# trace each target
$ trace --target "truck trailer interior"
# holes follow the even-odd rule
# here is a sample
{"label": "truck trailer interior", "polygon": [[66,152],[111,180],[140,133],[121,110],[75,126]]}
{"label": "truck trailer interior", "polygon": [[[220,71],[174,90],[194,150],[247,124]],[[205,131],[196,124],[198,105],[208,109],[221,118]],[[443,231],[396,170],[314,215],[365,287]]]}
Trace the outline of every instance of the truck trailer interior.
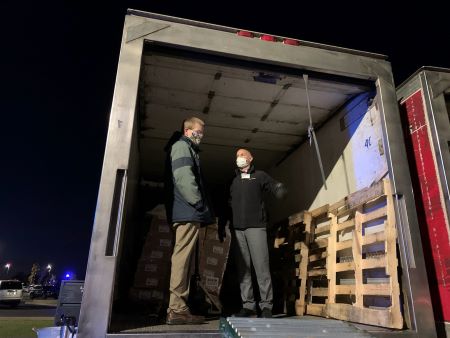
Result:
{"label": "truck trailer interior", "polygon": [[[399,256],[402,288],[401,302],[404,306],[404,329],[399,331],[378,327],[364,327],[377,336],[393,337],[397,334],[414,337],[421,324],[416,314],[422,311],[417,305],[430,299],[427,290],[423,299],[414,294],[426,276],[409,271],[413,267],[422,267],[421,253],[413,253],[413,248],[422,246],[406,227],[417,224],[410,207],[414,204],[408,189],[403,192],[407,198],[403,200],[397,191],[408,186],[409,172],[403,177],[400,173],[406,166],[401,134],[393,136],[393,130],[402,132],[400,122],[388,109],[397,109],[394,90],[376,77],[377,68],[371,66],[379,59],[384,62],[383,56],[360,54],[361,61],[370,76],[355,75],[342,71],[331,71],[343,64],[351,68],[346,52],[327,50],[323,68],[297,65],[294,55],[291,63],[274,61],[278,55],[277,47],[267,49],[267,58],[258,50],[258,57],[234,54],[232,42],[221,51],[192,47],[206,43],[195,35],[188,35],[186,45],[178,41],[171,44],[162,27],[172,27],[163,20],[173,21],[173,28],[180,32],[184,21],[156,16],[155,28],[148,29],[145,19],[132,15],[127,17],[117,78],[90,254],[80,321],[80,337],[101,334],[108,336],[159,334],[170,331],[181,334],[183,329],[161,325],[163,318],[149,318],[143,309],[130,306],[127,298],[148,226],[146,216],[151,209],[164,202],[164,165],[166,158],[165,146],[175,131],[179,131],[183,120],[193,115],[205,121],[205,133],[200,148],[201,165],[216,211],[220,215],[226,199],[228,186],[234,175],[236,151],[241,147],[252,151],[255,166],[286,185],[289,194],[281,201],[268,197],[269,222],[272,226],[296,213],[336,202],[350,194],[374,184],[385,178],[391,179],[398,203],[395,215],[401,225]],[[212,334],[218,325],[217,321],[194,330]],[[236,300],[236,290],[228,290],[225,282],[222,293],[225,298]],[[158,33],[162,30],[161,37],[145,38],[142,29]],[[390,71],[381,66],[380,74],[391,81]],[[378,301],[367,306],[387,307],[389,302]],[[315,132],[318,148],[310,137],[311,129]],[[209,39],[207,26],[199,36]],[[106,278],[110,280],[110,284],[97,288]],[[247,38],[234,35],[241,45]],[[305,46],[306,54],[315,48]],[[282,314],[285,309],[279,307],[277,311]],[[225,28],[220,34],[230,34]],[[265,44],[275,44],[268,41],[260,41]],[[402,158],[392,159],[400,153]]]}
{"label": "truck trailer interior", "polygon": [[[332,203],[357,190],[370,185],[387,175],[387,166],[384,154],[380,119],[373,82],[360,81],[317,73],[308,74],[308,89],[312,121],[316,129],[326,181],[326,190],[322,179],[318,154],[308,138],[309,116],[304,75],[302,71],[226,58],[148,44],[143,57],[136,126],[133,136],[133,150],[129,170],[135,176],[129,178],[130,185],[134,184],[135,197],[125,204],[126,222],[123,227],[124,237],[115,290],[116,301],[111,326],[120,330],[120,326],[113,324],[116,317],[121,324],[127,321],[124,311],[129,314],[128,321],[134,316],[121,301],[126,298],[142,243],[142,234],[145,230],[145,214],[158,204],[164,203],[163,183],[164,179],[165,147],[174,132],[179,130],[183,120],[191,115],[202,118],[206,123],[205,136],[201,145],[202,170],[208,183],[217,214],[225,203],[228,186],[234,175],[236,150],[240,148],[249,148],[255,159],[255,166],[268,172],[288,187],[290,193],[281,202],[271,198],[268,206],[272,225],[299,211],[312,209],[326,203]],[[225,295],[234,291],[224,289]],[[115,309],[119,315],[114,317]]]}

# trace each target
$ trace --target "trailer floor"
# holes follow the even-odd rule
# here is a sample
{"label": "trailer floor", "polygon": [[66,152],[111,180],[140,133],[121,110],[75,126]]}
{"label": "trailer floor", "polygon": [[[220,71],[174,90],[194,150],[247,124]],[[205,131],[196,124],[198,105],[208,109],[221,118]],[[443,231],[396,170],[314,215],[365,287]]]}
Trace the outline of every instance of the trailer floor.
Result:
{"label": "trailer floor", "polygon": [[280,315],[271,319],[259,318],[238,318],[234,317],[222,318],[216,317],[207,319],[207,323],[200,325],[168,325],[155,318],[151,318],[147,316],[123,316],[116,318],[113,333],[107,334],[107,337],[130,337],[134,338],[145,337],[169,337],[173,338],[184,337],[225,337],[229,338],[246,337],[309,337],[364,338],[374,337],[388,333],[393,330],[366,325],[344,322],[343,321],[311,316],[291,317]]}

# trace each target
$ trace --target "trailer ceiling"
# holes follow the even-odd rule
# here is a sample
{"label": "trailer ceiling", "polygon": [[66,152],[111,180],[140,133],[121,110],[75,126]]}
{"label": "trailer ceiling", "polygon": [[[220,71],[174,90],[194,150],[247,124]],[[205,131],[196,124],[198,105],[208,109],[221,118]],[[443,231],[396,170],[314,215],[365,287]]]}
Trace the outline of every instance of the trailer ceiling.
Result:
{"label": "trailer ceiling", "polygon": [[[142,177],[147,180],[161,181],[163,177],[164,147],[174,131],[179,130],[183,119],[194,115],[204,120],[206,124],[205,135],[201,146],[202,152],[201,157],[203,170],[210,182],[223,183],[232,175],[236,150],[241,147],[249,149],[253,154],[258,168],[267,169],[274,165],[307,137],[307,130],[309,122],[305,84],[300,71],[297,76],[286,73],[267,71],[260,67],[251,68],[233,65],[233,63],[218,63],[148,52],[143,55],[143,70],[140,86],[140,144]],[[351,98],[362,92],[368,91],[370,87],[357,83],[342,82],[321,77],[317,78],[310,76],[308,85],[313,123],[317,126],[324,122],[340,107]]]}

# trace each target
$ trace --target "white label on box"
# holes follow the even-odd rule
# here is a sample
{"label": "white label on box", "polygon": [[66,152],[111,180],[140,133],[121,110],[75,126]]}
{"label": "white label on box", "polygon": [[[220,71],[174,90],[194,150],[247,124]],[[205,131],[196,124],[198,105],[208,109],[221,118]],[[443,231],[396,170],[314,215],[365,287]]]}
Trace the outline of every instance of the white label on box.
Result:
{"label": "white label on box", "polygon": [[164,224],[163,225],[159,225],[158,227],[158,231],[161,233],[169,233],[170,229],[168,225]]}
{"label": "white label on box", "polygon": [[218,254],[223,255],[224,250],[223,247],[219,246],[213,246],[213,252],[214,254]]}
{"label": "white label on box", "polygon": [[151,298],[151,291],[149,290],[140,290],[138,294],[138,299],[145,300],[147,300]]}
{"label": "white label on box", "polygon": [[217,288],[219,284],[219,278],[213,277],[207,277],[205,283],[207,288]]}
{"label": "white label on box", "polygon": [[215,271],[205,269],[203,272],[203,275],[207,277],[213,277],[215,273],[213,272]]}
{"label": "white label on box", "polygon": [[170,247],[172,242],[170,239],[160,239],[160,246],[163,247]]}
{"label": "white label on box", "polygon": [[154,287],[158,285],[158,279],[154,278],[147,278],[145,284],[147,286]]}
{"label": "white label on box", "polygon": [[208,257],[207,260],[207,265],[210,265],[217,266],[218,262],[218,259],[213,257]]}
{"label": "white label on box", "polygon": [[153,258],[159,259],[163,257],[163,252],[161,251],[152,251],[150,257]]}
{"label": "white label on box", "polygon": [[157,290],[153,290],[152,295],[153,298],[161,300],[165,297],[164,296],[163,292]]}
{"label": "white label on box", "polygon": [[157,270],[157,265],[155,264],[145,264],[144,269],[145,272],[156,272]]}

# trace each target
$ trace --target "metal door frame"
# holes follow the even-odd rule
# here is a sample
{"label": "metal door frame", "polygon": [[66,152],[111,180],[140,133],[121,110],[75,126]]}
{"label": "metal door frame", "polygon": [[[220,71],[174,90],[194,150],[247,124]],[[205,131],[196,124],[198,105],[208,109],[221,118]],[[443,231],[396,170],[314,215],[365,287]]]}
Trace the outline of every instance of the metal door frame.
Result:
{"label": "metal door frame", "polygon": [[[144,42],[154,42],[208,53],[309,71],[375,81],[380,104],[385,144],[386,156],[397,200],[397,221],[403,235],[399,239],[403,272],[409,280],[406,288],[411,328],[402,332],[402,336],[415,337],[435,337],[434,319],[428,288],[423,288],[427,281],[417,218],[413,197],[394,84],[390,64],[378,55],[311,43],[298,46],[292,46],[236,36],[236,29],[211,25],[144,12],[145,16],[127,14],[124,27],[104,159],[85,282],[85,288],[80,317],[78,338],[103,337],[107,335],[111,313],[115,273],[118,258],[116,249],[106,255],[109,234],[113,231],[118,234],[121,218],[114,224],[110,221],[117,210],[113,210],[113,199],[118,172],[127,173],[129,163]],[[120,236],[115,236],[114,249],[119,246]],[[125,191],[121,190],[119,195],[124,196]]]}

